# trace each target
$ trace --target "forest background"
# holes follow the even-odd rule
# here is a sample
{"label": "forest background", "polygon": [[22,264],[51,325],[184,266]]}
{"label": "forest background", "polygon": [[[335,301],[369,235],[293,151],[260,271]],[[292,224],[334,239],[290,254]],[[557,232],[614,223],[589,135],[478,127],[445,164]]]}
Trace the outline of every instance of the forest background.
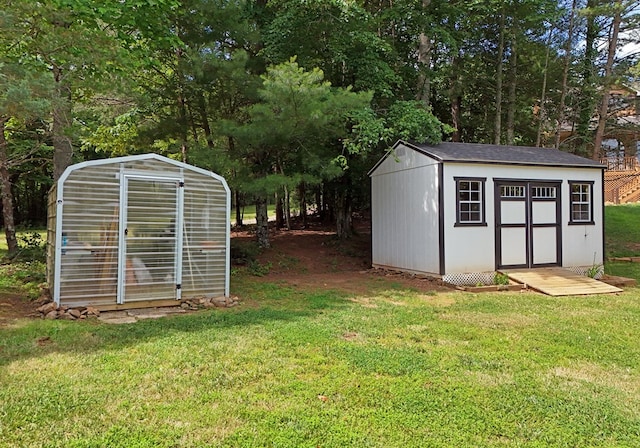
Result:
{"label": "forest background", "polygon": [[[6,0],[0,14],[0,176],[2,219],[10,255],[17,250],[15,226],[41,226],[45,224],[47,191],[69,164],[93,159],[154,152],[223,174],[232,188],[236,224],[242,224],[242,207],[255,204],[258,243],[268,247],[267,204],[276,202],[278,226],[288,226],[292,202],[305,219],[308,208],[335,224],[338,237],[350,236],[352,211],[367,209],[369,200],[367,172],[398,138],[436,143],[442,140],[553,147],[596,159],[607,155],[602,144],[619,130],[638,135],[638,119],[620,120],[620,108],[638,107],[640,70],[637,55],[640,27],[639,1],[464,0],[352,0]],[[635,145],[615,145],[615,150],[636,156]]]}

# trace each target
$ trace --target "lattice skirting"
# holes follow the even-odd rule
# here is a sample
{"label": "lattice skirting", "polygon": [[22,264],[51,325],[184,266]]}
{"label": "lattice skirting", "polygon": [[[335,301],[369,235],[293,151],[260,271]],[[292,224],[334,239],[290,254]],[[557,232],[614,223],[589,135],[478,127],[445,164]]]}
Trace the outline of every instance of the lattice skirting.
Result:
{"label": "lattice skirting", "polygon": [[492,271],[488,272],[464,273],[447,274],[442,277],[442,280],[447,283],[459,286],[493,285],[496,273],[497,272]]}
{"label": "lattice skirting", "polygon": [[[591,277],[597,280],[601,279],[604,274],[604,268],[603,264],[598,266],[587,266],[569,267],[565,268],[580,275]],[[595,270],[595,276],[593,274]]]}

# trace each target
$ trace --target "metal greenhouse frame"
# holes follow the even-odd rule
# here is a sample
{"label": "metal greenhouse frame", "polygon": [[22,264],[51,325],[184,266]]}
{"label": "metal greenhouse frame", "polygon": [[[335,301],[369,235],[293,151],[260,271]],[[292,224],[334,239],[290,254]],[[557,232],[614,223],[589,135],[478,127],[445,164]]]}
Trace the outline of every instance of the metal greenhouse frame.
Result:
{"label": "metal greenhouse frame", "polygon": [[146,154],[78,163],[67,168],[49,194],[47,253],[48,281],[53,298],[58,305],[71,307],[94,306],[103,309],[112,309],[169,305],[188,298],[229,296],[230,236],[230,191],[224,178],[214,173],[155,154]]}

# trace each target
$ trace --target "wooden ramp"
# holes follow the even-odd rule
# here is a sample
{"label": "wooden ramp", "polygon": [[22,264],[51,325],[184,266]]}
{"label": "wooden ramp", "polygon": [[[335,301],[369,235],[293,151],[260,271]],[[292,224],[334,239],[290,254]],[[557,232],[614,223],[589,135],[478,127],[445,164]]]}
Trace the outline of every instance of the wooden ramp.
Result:
{"label": "wooden ramp", "polygon": [[608,284],[573,272],[562,268],[537,268],[533,269],[516,269],[500,270],[511,279],[524,284],[531,288],[551,296],[600,294],[622,292],[622,289],[612,286]]}

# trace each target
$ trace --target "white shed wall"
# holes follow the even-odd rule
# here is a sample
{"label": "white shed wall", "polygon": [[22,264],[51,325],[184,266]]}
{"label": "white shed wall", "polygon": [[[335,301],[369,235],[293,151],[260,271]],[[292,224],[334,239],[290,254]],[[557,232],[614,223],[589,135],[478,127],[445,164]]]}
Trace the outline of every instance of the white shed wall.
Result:
{"label": "white shed wall", "polygon": [[397,151],[397,161],[393,156],[387,157],[376,169],[372,175],[372,262],[375,267],[390,267],[403,270],[435,274],[439,274],[439,252],[438,165],[436,161],[413,150]]}
{"label": "white shed wall", "polygon": [[[494,179],[537,180],[561,181],[562,266],[567,267],[590,266],[594,263],[599,264],[603,262],[603,252],[602,227],[603,223],[601,170],[596,169],[557,167],[532,167],[526,166],[447,163],[444,169],[444,215],[445,273],[466,273],[491,271],[495,269],[495,212]],[[474,177],[486,178],[485,189],[485,209],[486,227],[455,227],[456,219],[456,192],[455,177]],[[593,194],[593,214],[595,225],[569,225],[570,202],[569,181],[594,181]]]}

